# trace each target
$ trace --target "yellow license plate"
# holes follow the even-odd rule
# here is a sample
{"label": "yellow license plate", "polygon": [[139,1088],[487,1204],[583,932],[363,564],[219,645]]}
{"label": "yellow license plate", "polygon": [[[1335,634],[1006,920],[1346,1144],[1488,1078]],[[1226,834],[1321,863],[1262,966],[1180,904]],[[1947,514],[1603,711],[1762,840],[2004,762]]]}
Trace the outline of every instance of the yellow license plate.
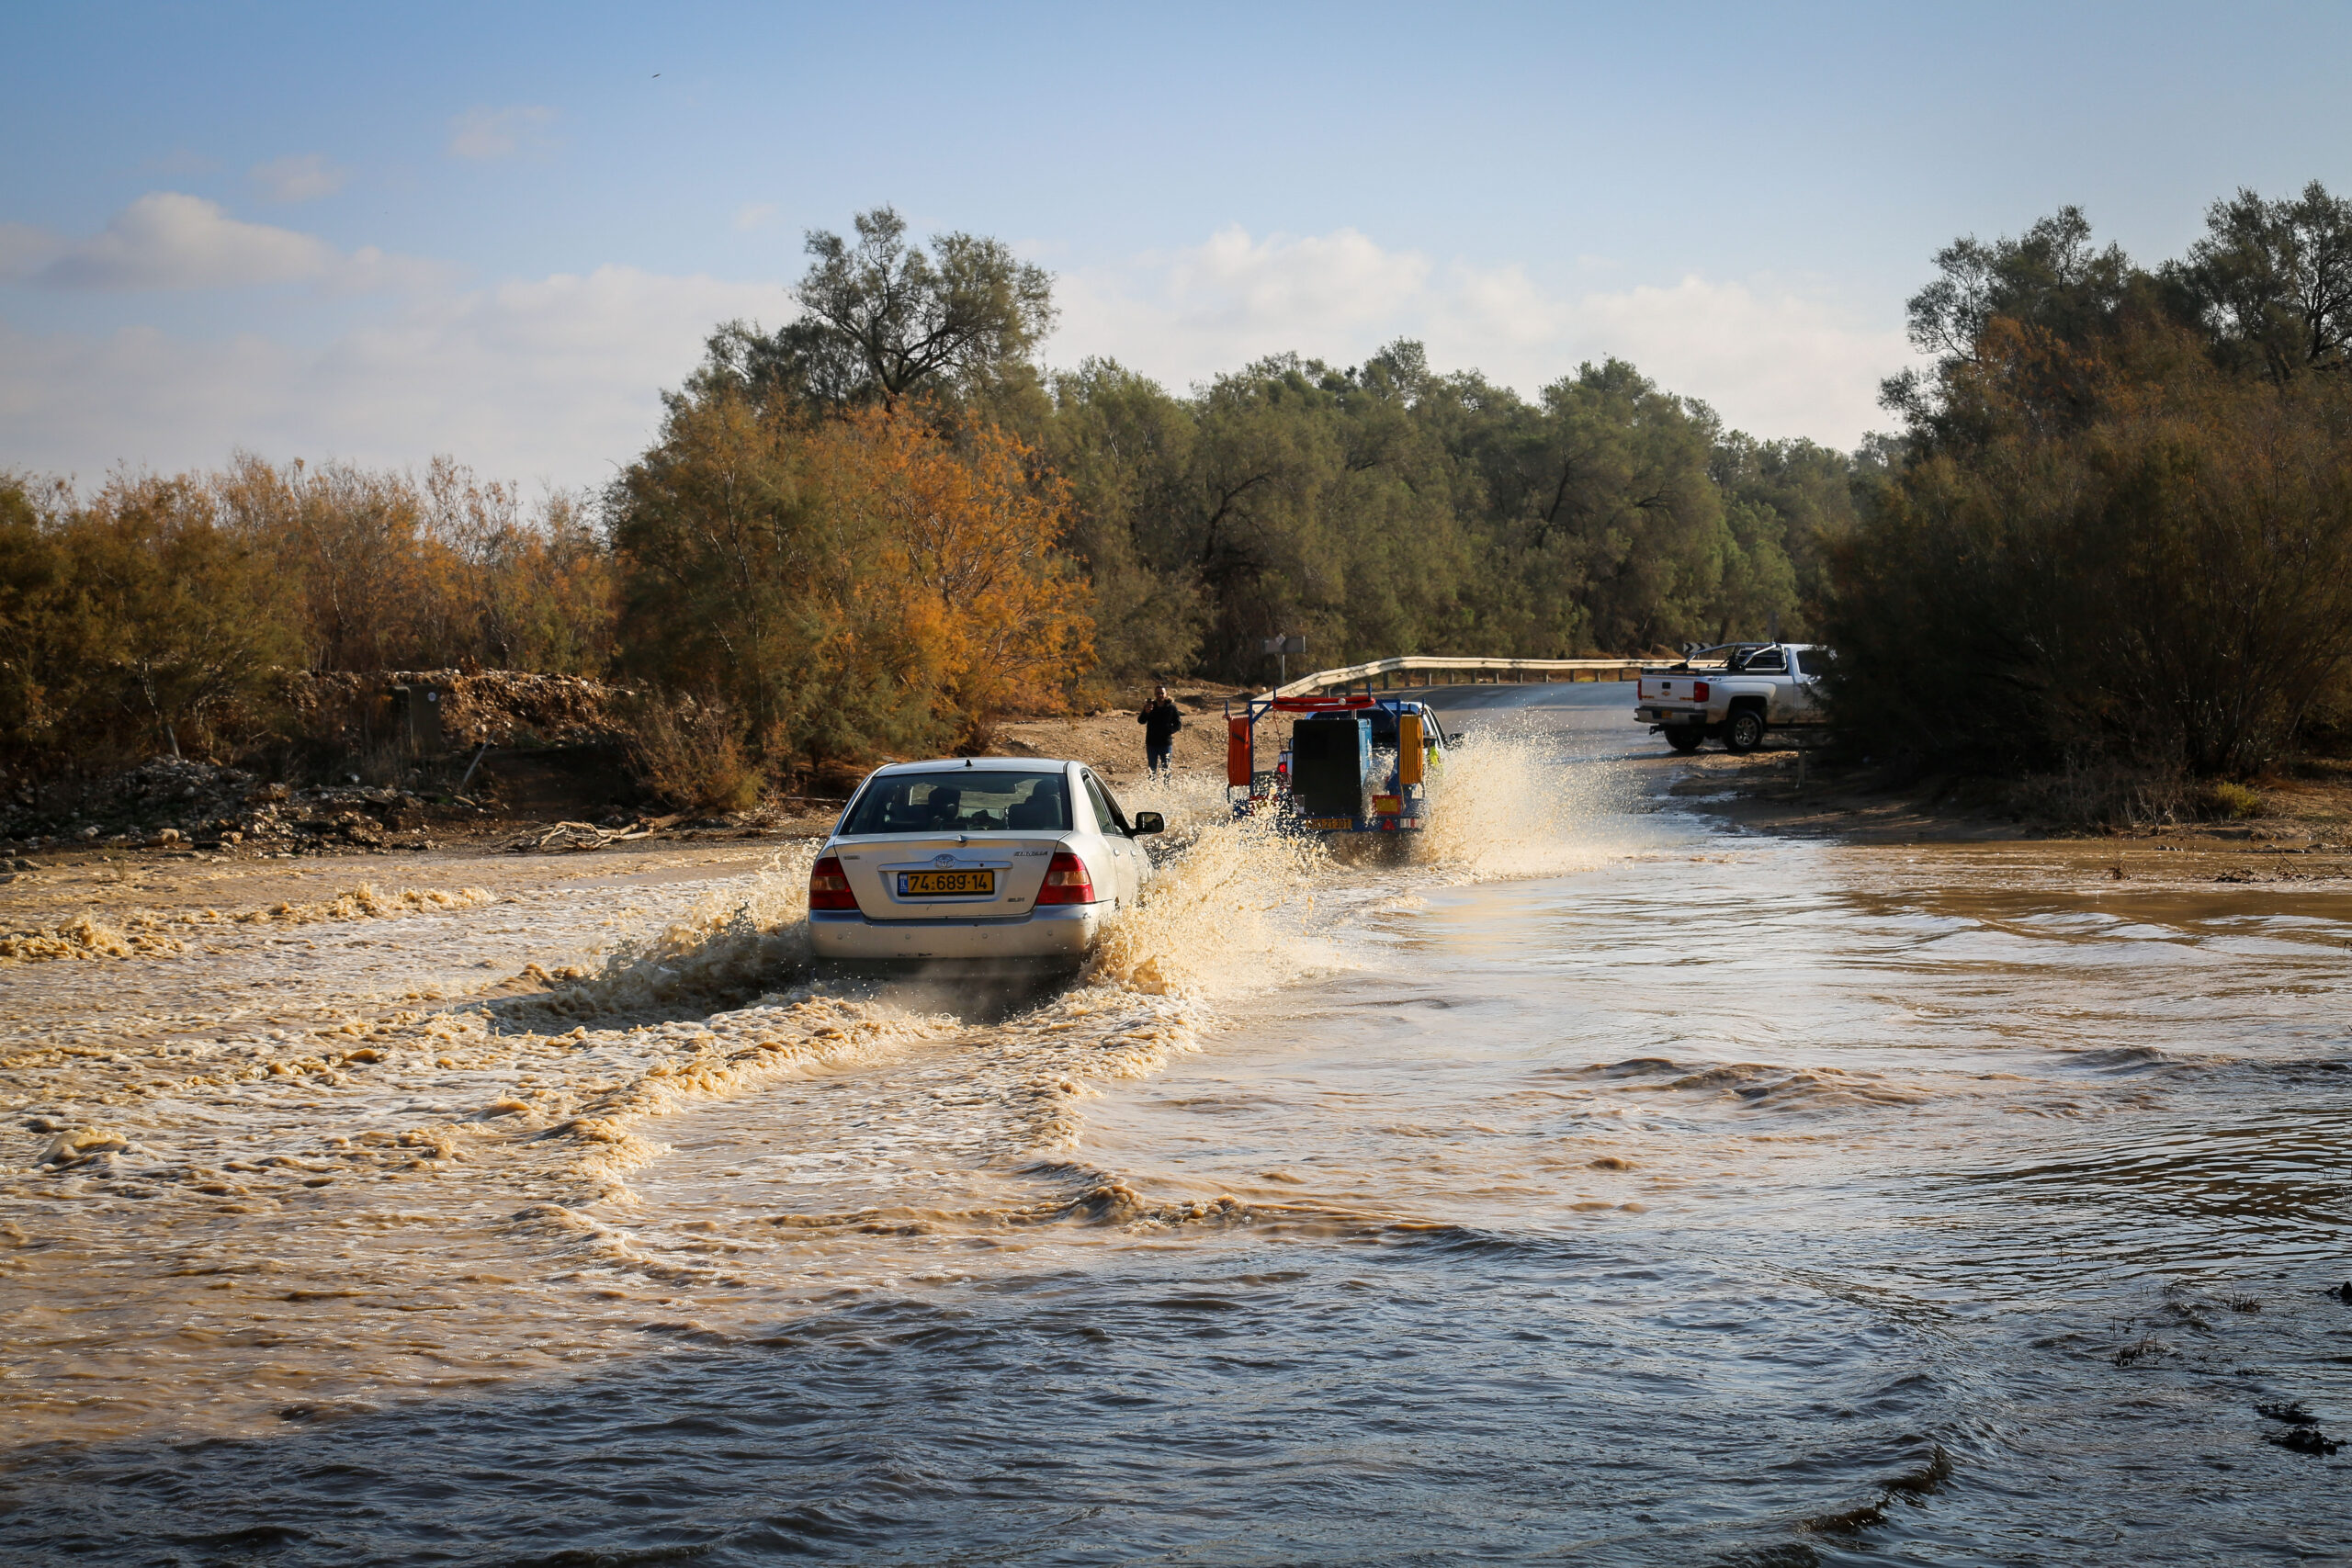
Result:
{"label": "yellow license plate", "polygon": [[1401,797],[1395,795],[1378,795],[1374,796],[1374,814],[1378,815],[1400,815],[1402,808]]}
{"label": "yellow license plate", "polygon": [[1351,830],[1354,827],[1354,818],[1342,817],[1308,818],[1306,825],[1312,830]]}
{"label": "yellow license plate", "polygon": [[901,897],[977,895],[993,895],[995,872],[989,870],[975,871],[943,871],[901,873],[899,876],[899,892]]}

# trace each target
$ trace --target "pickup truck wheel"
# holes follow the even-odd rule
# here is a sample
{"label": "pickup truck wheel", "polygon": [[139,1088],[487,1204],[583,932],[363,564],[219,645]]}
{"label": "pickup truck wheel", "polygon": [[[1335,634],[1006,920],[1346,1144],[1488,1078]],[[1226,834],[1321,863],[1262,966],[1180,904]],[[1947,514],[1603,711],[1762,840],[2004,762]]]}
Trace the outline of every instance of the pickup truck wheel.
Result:
{"label": "pickup truck wheel", "polygon": [[1663,733],[1669,746],[1678,753],[1696,752],[1704,739],[1703,726],[1696,725],[1665,727]]}
{"label": "pickup truck wheel", "polygon": [[1754,751],[1762,744],[1766,728],[1764,716],[1755,708],[1742,708],[1731,714],[1725,723],[1724,742],[1727,750],[1736,755]]}

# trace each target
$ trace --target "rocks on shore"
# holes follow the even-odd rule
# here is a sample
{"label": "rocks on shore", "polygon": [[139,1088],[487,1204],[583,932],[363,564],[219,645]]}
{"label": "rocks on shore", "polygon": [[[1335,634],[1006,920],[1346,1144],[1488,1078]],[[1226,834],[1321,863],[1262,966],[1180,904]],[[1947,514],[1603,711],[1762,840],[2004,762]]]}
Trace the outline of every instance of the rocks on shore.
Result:
{"label": "rocks on shore", "polygon": [[197,851],[239,845],[277,852],[340,848],[369,850],[419,845],[394,845],[395,836],[417,834],[431,822],[479,818],[485,809],[463,797],[440,801],[403,789],[350,784],[300,788],[261,781],[243,770],[166,756],[91,785],[62,822],[22,797],[0,807],[0,838],[26,846],[124,847]]}

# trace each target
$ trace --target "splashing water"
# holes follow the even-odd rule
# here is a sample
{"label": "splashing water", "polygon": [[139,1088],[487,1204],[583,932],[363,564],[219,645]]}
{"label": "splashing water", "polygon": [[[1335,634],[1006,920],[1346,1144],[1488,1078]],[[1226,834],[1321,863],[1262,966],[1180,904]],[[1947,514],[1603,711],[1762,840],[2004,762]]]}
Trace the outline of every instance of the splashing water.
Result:
{"label": "splashing water", "polygon": [[514,1007],[515,1012],[536,1010],[551,1016],[587,1018],[616,1014],[656,1014],[684,1005],[786,988],[808,978],[809,964],[807,917],[808,881],[820,843],[813,839],[780,852],[745,885],[718,890],[657,932],[622,942],[591,977]]}
{"label": "splashing water", "polygon": [[1315,889],[1332,869],[1329,854],[1316,841],[1279,832],[1269,818],[1234,819],[1228,813],[1223,820],[1197,820],[1184,830],[1188,841],[1161,871],[1138,906],[1112,920],[1088,974],[1091,979],[1151,994],[1214,995],[1287,978],[1335,961],[1329,945],[1314,941],[1304,923],[1313,915]]}
{"label": "splashing water", "polygon": [[1430,823],[1414,846],[1414,863],[1458,882],[1550,876],[1590,869],[1624,852],[1624,806],[1631,782],[1606,765],[1567,761],[1556,738],[1536,730],[1492,724],[1455,741],[1431,781]]}

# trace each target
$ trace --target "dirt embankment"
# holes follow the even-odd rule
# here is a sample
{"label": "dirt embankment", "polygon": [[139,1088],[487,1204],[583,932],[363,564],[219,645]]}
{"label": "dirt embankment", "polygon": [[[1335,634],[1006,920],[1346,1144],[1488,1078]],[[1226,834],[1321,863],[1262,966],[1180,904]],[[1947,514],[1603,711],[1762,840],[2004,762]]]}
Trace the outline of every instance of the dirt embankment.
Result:
{"label": "dirt embankment", "polygon": [[[1121,694],[1122,705],[1075,716],[1004,721],[997,724],[992,750],[1001,755],[1047,757],[1083,762],[1115,784],[1141,777],[1145,773],[1144,730],[1137,716],[1149,693]],[[1226,727],[1223,715],[1227,700],[1244,692],[1245,688],[1198,682],[1170,683],[1170,691],[1183,717],[1183,727],[1175,737],[1170,762],[1178,771],[1222,773],[1226,762]]]}
{"label": "dirt embankment", "polygon": [[410,710],[394,699],[403,688],[429,697],[438,740],[449,746],[577,745],[613,741],[626,728],[620,710],[631,694],[629,691],[583,677],[503,671],[466,671],[451,669],[435,671],[304,674],[289,679],[286,697],[302,728],[318,739],[334,738],[361,748],[414,726]]}
{"label": "dirt embankment", "polygon": [[2054,852],[2095,858],[2118,880],[2158,873],[2176,879],[2229,882],[2299,882],[2352,878],[2352,768],[2322,764],[2256,787],[2255,815],[2226,821],[2177,820],[2099,829],[2035,817],[2017,807],[2011,795],[1989,784],[1943,776],[1894,781],[1882,769],[1829,765],[1793,750],[1738,757],[1711,752],[1679,761],[1685,772],[1668,793],[1690,805],[1756,831],[1871,844],[2047,841]]}
{"label": "dirt embankment", "polygon": [[[453,677],[445,692],[444,735],[492,742],[458,794],[459,771],[475,762],[473,749],[447,756],[407,784],[331,783],[294,788],[232,768],[164,757],[89,785],[69,807],[31,795],[0,800],[0,884],[15,884],[0,899],[0,930],[34,934],[70,910],[34,919],[34,905],[107,889],[128,876],[163,885],[209,886],[247,862],[314,863],[316,858],[422,853],[631,856],[681,852],[703,841],[788,840],[828,831],[841,803],[825,798],[779,797],[753,810],[710,818],[662,812],[628,777],[611,734],[617,718],[608,690],[561,678]],[[1143,773],[1142,732],[1132,707],[1001,724],[993,750],[1001,755],[1075,758],[1120,783]],[[1187,720],[1175,746],[1177,766],[1214,773],[1223,770],[1225,688],[1187,684],[1173,692]],[[345,700],[356,712],[383,678],[354,678],[320,685],[327,710]],[[417,684],[454,672],[426,672]]]}

